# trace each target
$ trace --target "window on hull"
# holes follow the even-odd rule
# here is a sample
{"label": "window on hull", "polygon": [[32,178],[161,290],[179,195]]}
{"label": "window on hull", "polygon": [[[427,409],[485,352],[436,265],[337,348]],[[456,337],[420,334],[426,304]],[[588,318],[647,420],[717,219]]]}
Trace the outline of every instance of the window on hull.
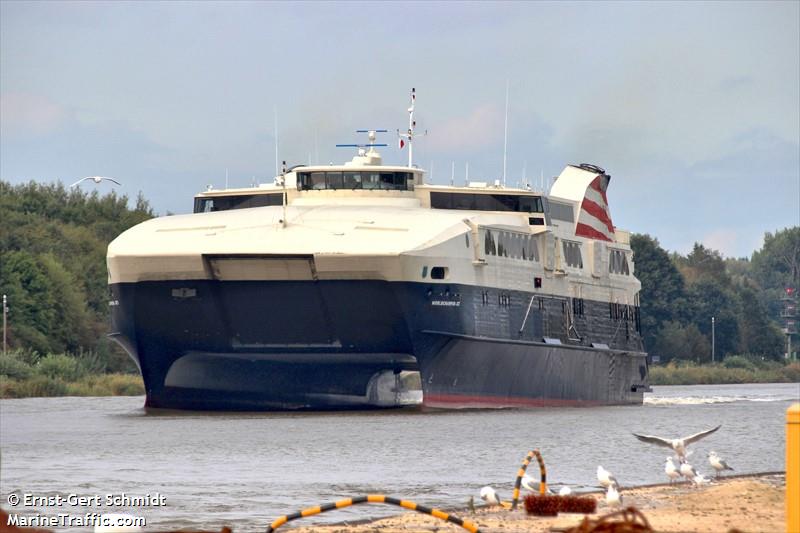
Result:
{"label": "window on hull", "polygon": [[563,243],[564,258],[567,266],[575,268],[583,268],[583,264],[580,243],[565,240]]}
{"label": "window on hull", "polygon": [[626,254],[624,251],[616,250],[610,250],[609,267],[609,272],[615,274],[630,275]]}
{"label": "window on hull", "polygon": [[194,213],[210,212],[268,206],[283,205],[283,193],[273,193],[271,194],[245,195],[238,195],[195,198],[194,205]]}
{"label": "window on hull", "polygon": [[323,172],[297,172],[297,190],[358,190],[362,189],[373,190],[413,190],[413,173],[407,172],[349,171],[331,171]]}
{"label": "window on hull", "polygon": [[540,262],[540,257],[536,237],[531,235],[518,234],[510,232],[486,230],[484,238],[484,250],[486,255],[509,257],[522,260]]}
{"label": "window on hull", "polygon": [[456,193],[444,192],[430,192],[431,208],[443,209],[490,211],[543,212],[543,206],[541,197],[519,195],[497,194]]}

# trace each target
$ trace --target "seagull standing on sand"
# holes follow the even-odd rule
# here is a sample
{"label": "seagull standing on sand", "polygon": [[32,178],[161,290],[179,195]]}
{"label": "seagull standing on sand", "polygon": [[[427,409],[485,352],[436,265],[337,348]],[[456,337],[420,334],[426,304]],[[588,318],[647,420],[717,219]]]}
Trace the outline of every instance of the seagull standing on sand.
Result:
{"label": "seagull standing on sand", "polygon": [[605,470],[601,465],[597,467],[597,477],[598,481],[602,487],[607,488],[612,485],[619,486],[617,481],[615,477],[610,472]]}
{"label": "seagull standing on sand", "polygon": [[721,425],[717,427],[694,434],[686,437],[674,439],[669,439],[657,436],[633,434],[638,440],[645,442],[671,448],[674,450],[679,460],[684,460],[687,456],[686,446],[706,436],[711,434],[720,429]]}
{"label": "seagull standing on sand", "polygon": [[108,177],[98,176],[91,176],[89,177],[85,177],[77,181],[69,186],[71,188],[75,187],[82,182],[86,180],[93,180],[97,184],[98,184],[105,180],[112,182],[117,185],[121,185],[121,183],[112,178]]}
{"label": "seagull standing on sand", "polygon": [[727,470],[735,470],[727,464],[724,460],[719,457],[715,451],[711,451],[708,455],[709,459],[709,462],[716,472],[716,477],[719,477],[722,471]]}
{"label": "seagull standing on sand", "polygon": [[612,484],[608,486],[607,491],[605,497],[606,504],[612,507],[618,507],[622,505],[623,499],[622,495],[618,490],[616,484]]}
{"label": "seagull standing on sand", "polygon": [[480,498],[484,501],[489,505],[502,505],[501,500],[499,496],[494,489],[490,486],[484,486],[480,491]]}
{"label": "seagull standing on sand", "polygon": [[682,461],[680,467],[680,474],[684,477],[689,481],[693,481],[698,474],[692,465],[685,461]]}
{"label": "seagull standing on sand", "polygon": [[[522,478],[521,483],[522,487],[533,493],[539,493],[540,489],[540,482],[528,475],[526,473]],[[546,487],[546,494],[553,494],[549,487]]]}
{"label": "seagull standing on sand", "polygon": [[670,478],[670,485],[676,480],[682,476],[678,469],[673,462],[672,457],[667,457],[664,470],[666,475]]}

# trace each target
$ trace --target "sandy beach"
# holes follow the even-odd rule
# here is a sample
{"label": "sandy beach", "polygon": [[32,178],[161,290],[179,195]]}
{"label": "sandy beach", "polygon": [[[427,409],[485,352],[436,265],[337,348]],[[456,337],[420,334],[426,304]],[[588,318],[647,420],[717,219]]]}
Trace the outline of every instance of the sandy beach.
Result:
{"label": "sandy beach", "polygon": [[[735,530],[751,533],[771,533],[785,531],[784,489],[786,477],[782,474],[767,474],[755,476],[730,476],[697,488],[684,483],[623,489],[624,507],[633,506],[641,511],[655,531],[666,533],[714,533]],[[514,511],[479,506],[474,513],[465,508],[451,513],[460,518],[473,521],[486,533],[534,533],[566,530],[579,524],[585,515],[563,514],[553,518],[531,517],[522,508]],[[456,526],[420,513],[408,512],[366,523],[325,526],[284,527],[280,529],[300,533],[391,533],[465,531]],[[600,492],[589,494],[599,500],[596,514],[588,515],[591,520],[616,510],[606,506]],[[301,526],[302,520],[292,523]]]}

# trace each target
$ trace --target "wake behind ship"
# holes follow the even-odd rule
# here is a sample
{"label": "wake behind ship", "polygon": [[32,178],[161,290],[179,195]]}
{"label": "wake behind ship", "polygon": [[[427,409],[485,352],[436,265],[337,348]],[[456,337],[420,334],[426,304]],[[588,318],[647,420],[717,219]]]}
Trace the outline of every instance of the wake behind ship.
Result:
{"label": "wake behind ship", "polygon": [[[606,194],[610,176],[601,168],[587,164],[566,166],[548,194],[474,182],[461,187],[426,184],[423,171],[411,165],[384,165],[371,130],[369,144],[359,146],[358,156],[340,166],[295,166],[267,186],[202,192],[195,199],[195,214],[154,219],[129,229],[108,246],[108,263],[114,337],[134,359],[143,373],[148,407],[239,410],[376,408],[418,404],[437,407],[479,407],[638,404],[648,388],[647,365],[640,332],[638,291],[628,233],[612,225]],[[413,92],[406,141],[413,147]]]}

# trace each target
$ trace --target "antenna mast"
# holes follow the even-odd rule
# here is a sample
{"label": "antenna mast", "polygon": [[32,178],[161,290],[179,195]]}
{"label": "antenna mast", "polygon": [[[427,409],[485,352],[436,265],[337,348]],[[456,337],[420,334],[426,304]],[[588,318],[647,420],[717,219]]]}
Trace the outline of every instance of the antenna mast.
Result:
{"label": "antenna mast", "polygon": [[[413,141],[415,126],[416,124],[414,119],[415,99],[415,88],[412,88],[411,93],[411,104],[408,109],[409,117],[409,125],[406,133],[397,133],[402,138],[407,139],[409,151],[408,160],[408,166],[410,169],[413,165]],[[402,142],[401,147],[402,149]]]}
{"label": "antenna mast", "polygon": [[274,106],[274,126],[275,148],[275,176],[279,175],[279,170],[278,149],[278,123],[277,110],[277,106]]}
{"label": "antenna mast", "polygon": [[506,86],[505,110],[504,133],[504,138],[503,161],[503,179],[502,183],[504,188],[506,187],[507,155],[508,124],[508,116],[509,94],[509,82],[507,79]]}

